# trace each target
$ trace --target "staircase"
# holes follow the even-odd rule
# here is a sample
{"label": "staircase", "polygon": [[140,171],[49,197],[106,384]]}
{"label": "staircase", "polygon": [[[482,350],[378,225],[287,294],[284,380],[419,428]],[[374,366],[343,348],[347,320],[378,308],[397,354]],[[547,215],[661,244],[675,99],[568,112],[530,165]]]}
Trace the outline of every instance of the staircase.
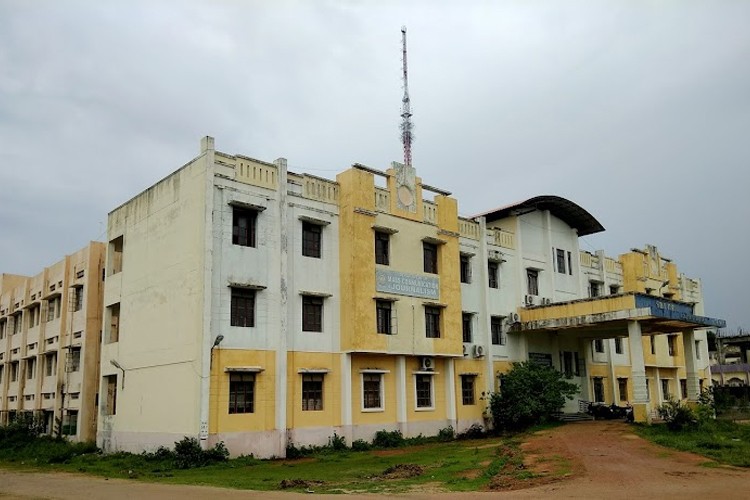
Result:
{"label": "staircase", "polygon": [[586,413],[577,412],[575,413],[563,413],[558,416],[559,420],[563,422],[572,422],[589,421],[593,421],[594,417]]}

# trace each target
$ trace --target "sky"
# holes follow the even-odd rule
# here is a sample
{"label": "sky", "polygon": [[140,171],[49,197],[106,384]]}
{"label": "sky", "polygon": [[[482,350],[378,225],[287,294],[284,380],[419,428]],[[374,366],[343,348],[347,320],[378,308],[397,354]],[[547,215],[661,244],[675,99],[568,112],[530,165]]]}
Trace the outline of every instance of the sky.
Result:
{"label": "sky", "polygon": [[582,250],[604,249],[610,257],[653,243],[688,276],[702,278],[707,315],[727,319],[728,329],[750,329],[750,258],[750,172],[750,2],[746,1],[414,1],[93,1],[0,0],[0,272],[32,275],[92,241],[105,239],[107,213],[198,155],[201,136],[213,135],[218,150],[270,161],[285,156],[292,171],[330,178],[356,162],[383,170],[403,157],[399,136],[401,95],[401,25],[408,27],[409,85],[415,129],[413,163],[425,183],[451,191],[466,216],[541,194],[564,196],[587,209],[607,230],[581,239]]}

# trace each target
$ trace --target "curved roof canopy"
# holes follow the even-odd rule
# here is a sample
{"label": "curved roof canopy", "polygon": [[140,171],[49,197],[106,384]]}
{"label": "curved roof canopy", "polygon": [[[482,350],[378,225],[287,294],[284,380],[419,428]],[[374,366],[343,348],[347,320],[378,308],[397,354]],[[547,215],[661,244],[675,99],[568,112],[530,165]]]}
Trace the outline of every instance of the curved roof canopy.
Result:
{"label": "curved roof canopy", "polygon": [[537,210],[548,210],[558,218],[577,230],[580,237],[604,231],[604,226],[587,211],[575,203],[562,197],[550,195],[543,195],[477,215],[475,217],[485,217],[487,222],[491,222],[511,216],[517,216]]}

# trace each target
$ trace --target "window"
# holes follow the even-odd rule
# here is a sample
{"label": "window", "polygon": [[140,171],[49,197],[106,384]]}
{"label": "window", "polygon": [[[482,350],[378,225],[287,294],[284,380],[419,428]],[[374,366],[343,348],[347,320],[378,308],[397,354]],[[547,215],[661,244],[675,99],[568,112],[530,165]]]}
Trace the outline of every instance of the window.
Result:
{"label": "window", "polygon": [[26,361],[26,377],[29,381],[35,377],[36,359],[34,358],[28,358]]}
{"label": "window", "polygon": [[670,400],[671,398],[670,388],[669,381],[668,379],[661,379],[662,393],[664,401],[665,400]]}
{"label": "window", "polygon": [[60,296],[55,296],[57,297],[52,298],[47,301],[48,307],[47,313],[47,317],[46,321],[49,322],[53,321],[55,318],[60,317],[60,308],[61,300]]}
{"label": "window", "polygon": [[673,357],[677,355],[676,346],[676,336],[674,335],[669,335],[667,336],[668,348],[668,355]]}
{"label": "window", "polygon": [[566,258],[565,251],[561,249],[556,249],[556,256],[557,272],[561,274],[567,274],[566,267]]}
{"label": "window", "polygon": [[704,379],[699,379],[699,394],[702,394],[704,389]]}
{"label": "window", "polygon": [[605,399],[604,394],[604,385],[602,377],[593,377],[594,402],[604,402]]}
{"label": "window", "polygon": [[107,307],[107,312],[106,316],[109,318],[108,329],[106,337],[107,339],[107,343],[119,342],[120,307],[120,303],[117,303]]}
{"label": "window", "polygon": [[4,370],[4,365],[1,365],[0,363],[0,383],[2,383]]}
{"label": "window", "polygon": [[424,272],[427,273],[438,274],[438,265],[437,256],[438,250],[437,245],[433,244],[434,243],[423,242],[423,252]]}
{"label": "window", "polygon": [[236,245],[250,247],[256,247],[257,211],[250,209],[233,206],[232,244]]}
{"label": "window", "polygon": [[619,293],[619,286],[617,285],[610,285],[609,289],[611,295],[615,295]]}
{"label": "window", "polygon": [[240,288],[231,288],[231,317],[230,322],[231,326],[246,327],[254,327],[255,294],[255,290],[244,289]]}
{"label": "window", "polygon": [[648,337],[650,338],[650,351],[652,355],[655,355],[656,351],[655,346],[655,336],[651,335],[653,336]]}
{"label": "window", "polygon": [[302,296],[302,330],[310,332],[322,332],[323,298],[312,296]]}
{"label": "window", "polygon": [[432,408],[432,375],[424,374],[417,374],[415,382],[416,394],[416,408]]}
{"label": "window", "polygon": [[465,405],[475,405],[475,375],[461,375],[461,382],[462,404]]}
{"label": "window", "polygon": [[254,396],[255,374],[249,373],[230,373],[229,396],[228,414],[233,414],[254,413]]}
{"label": "window", "polygon": [[681,396],[682,400],[687,398],[687,380],[685,379],[680,379],[680,386]]}
{"label": "window", "polygon": [[389,265],[389,244],[390,236],[388,233],[380,231],[375,231],[375,256],[376,264]]}
{"label": "window", "polygon": [[7,321],[6,319],[2,319],[1,321],[0,319],[0,340],[4,339],[6,334],[6,329]]}
{"label": "window", "polygon": [[574,367],[574,352],[564,351],[563,354],[563,372],[566,377],[571,377],[575,374]]}
{"label": "window", "polygon": [[532,269],[527,269],[527,286],[528,294],[535,296],[539,294],[538,289],[538,274],[539,274],[538,270]]}
{"label": "window", "polygon": [[628,383],[627,385],[628,379],[626,378],[618,378],[617,380],[618,384],[618,388],[619,398],[620,401],[628,401]]}
{"label": "window", "polygon": [[567,254],[567,259],[569,275],[571,275],[571,277],[573,273],[572,260],[572,255],[570,251],[568,251]]}
{"label": "window", "polygon": [[15,335],[22,332],[22,326],[23,328],[22,320],[23,314],[22,312],[13,316],[13,335]]}
{"label": "window", "polygon": [[472,342],[472,314],[468,313],[462,313],[462,324],[463,342]]}
{"label": "window", "polygon": [[78,372],[80,369],[81,346],[77,346],[71,348],[68,353],[68,361],[67,372]]}
{"label": "window", "polygon": [[604,344],[602,339],[595,339],[594,342],[594,351],[597,353],[603,353],[604,351]]}
{"label": "window", "polygon": [[701,341],[696,339],[695,344],[696,359],[700,360],[701,358]]}
{"label": "window", "polygon": [[317,258],[321,258],[321,248],[322,226],[305,221],[302,221],[302,255],[305,256]]}
{"label": "window", "polygon": [[427,338],[440,338],[440,323],[441,309],[438,307],[425,306],[425,329]]}
{"label": "window", "polygon": [[304,374],[302,377],[302,411],[319,411],[323,410],[323,374]]}
{"label": "window", "polygon": [[17,362],[14,362],[10,363],[10,382],[18,382],[19,362],[15,361]]}
{"label": "window", "polygon": [[462,254],[460,257],[460,283],[471,283],[471,256]]}
{"label": "window", "polygon": [[78,410],[67,410],[63,417],[62,428],[62,434],[71,436],[77,434]]}
{"label": "window", "polygon": [[595,298],[600,296],[601,294],[600,283],[595,281],[591,281],[589,284],[589,295],[591,298]]}
{"label": "window", "polygon": [[41,310],[39,305],[34,305],[29,310],[29,323],[27,327],[32,328],[36,326],[40,323]]}
{"label": "window", "polygon": [[623,345],[622,338],[618,337],[614,339],[615,343],[615,350],[616,354],[623,354]]}
{"label": "window", "polygon": [[83,286],[77,286],[72,289],[73,295],[72,299],[73,305],[72,309],[74,312],[81,311],[83,307],[84,291]]}
{"label": "window", "polygon": [[45,377],[49,377],[54,375],[56,370],[57,362],[57,353],[47,353],[44,358],[45,366]]}
{"label": "window", "polygon": [[364,409],[383,409],[382,400],[382,374],[378,373],[364,373],[362,376],[362,400]]}
{"label": "window", "polygon": [[494,316],[491,319],[491,329],[492,345],[505,345],[505,339],[502,330],[502,317]]}
{"label": "window", "polygon": [[499,270],[498,262],[494,261],[488,261],[488,286],[491,288],[499,288],[498,270]]}
{"label": "window", "polygon": [[106,398],[103,410],[105,415],[116,415],[117,391],[117,375],[109,375],[104,377],[104,385],[106,388]]}
{"label": "window", "polygon": [[376,313],[377,333],[382,334],[392,334],[392,302],[385,300],[376,300]]}
{"label": "window", "polygon": [[116,274],[122,271],[123,259],[123,235],[110,241],[109,247],[110,257],[109,255],[110,265],[110,275]]}

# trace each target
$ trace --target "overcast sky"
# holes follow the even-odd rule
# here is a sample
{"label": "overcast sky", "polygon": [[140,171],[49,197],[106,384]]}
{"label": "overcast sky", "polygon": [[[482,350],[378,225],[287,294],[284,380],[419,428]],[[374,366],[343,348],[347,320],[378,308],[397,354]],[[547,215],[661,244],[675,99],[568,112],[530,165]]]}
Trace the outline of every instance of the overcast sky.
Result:
{"label": "overcast sky", "polygon": [[401,92],[400,26],[408,25],[410,88],[415,123],[414,164],[426,183],[452,191],[464,216],[541,194],[566,196],[592,213],[608,230],[582,239],[581,249],[604,249],[611,257],[652,242],[686,274],[703,279],[707,315],[726,319],[730,328],[750,328],[750,223],[750,138],[750,1],[507,1],[503,2],[185,1],[0,1],[0,272],[34,274],[92,240],[105,238],[106,213],[196,156],[201,136],[213,135],[218,149],[270,161],[286,156],[291,170],[331,178],[355,161],[380,169],[403,157],[398,132]]}

